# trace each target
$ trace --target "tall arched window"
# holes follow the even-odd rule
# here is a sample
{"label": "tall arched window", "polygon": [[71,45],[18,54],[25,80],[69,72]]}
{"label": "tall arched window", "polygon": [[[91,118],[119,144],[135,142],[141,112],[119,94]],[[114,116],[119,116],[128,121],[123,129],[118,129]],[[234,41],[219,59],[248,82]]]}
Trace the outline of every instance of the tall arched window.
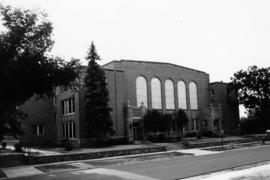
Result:
{"label": "tall arched window", "polygon": [[146,108],[148,104],[147,101],[147,84],[146,79],[142,76],[138,76],[136,80],[136,93],[137,103],[137,107],[140,107],[142,104],[143,102],[143,104]]}
{"label": "tall arched window", "polygon": [[177,85],[178,95],[178,105],[179,109],[187,109],[186,94],[186,86],[184,82],[183,81],[179,81]]}
{"label": "tall arched window", "polygon": [[162,109],[161,91],[161,84],[159,79],[157,78],[153,78],[151,81],[151,88],[152,104],[152,108],[155,109]]}
{"label": "tall arched window", "polygon": [[174,96],[174,86],[172,80],[166,80],[165,83],[165,97],[166,105],[166,109],[175,109]]}
{"label": "tall arched window", "polygon": [[198,110],[196,109],[198,109],[197,94],[197,86],[194,82],[190,82],[189,86],[190,102],[190,109]]}

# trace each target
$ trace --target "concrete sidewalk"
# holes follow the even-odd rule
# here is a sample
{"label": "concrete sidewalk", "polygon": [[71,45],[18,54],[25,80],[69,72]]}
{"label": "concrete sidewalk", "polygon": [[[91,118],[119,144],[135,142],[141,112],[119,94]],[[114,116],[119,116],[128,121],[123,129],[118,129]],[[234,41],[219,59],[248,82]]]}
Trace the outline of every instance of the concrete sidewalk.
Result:
{"label": "concrete sidewalk", "polygon": [[183,179],[185,180],[256,180],[254,179],[263,180],[269,180],[270,178],[270,162],[265,162],[263,163],[255,164],[248,166],[241,167],[213,173],[199,176],[188,178]]}
{"label": "concrete sidewalk", "polygon": [[[70,176],[75,176],[73,177],[80,176],[87,176],[87,178],[96,179],[101,179],[106,180],[104,179],[113,180],[159,180],[154,178],[127,172],[116,170],[101,168],[92,168],[94,169],[89,169],[74,171],[69,172],[63,174],[68,174],[70,179]],[[8,179],[17,178],[21,177],[22,178],[24,177],[28,179],[39,179],[40,175],[44,174],[43,172],[38,170],[34,168],[30,168],[18,169],[17,167],[17,173],[11,173],[7,171],[7,177],[5,178],[0,178],[1,180]],[[47,174],[48,177],[51,174]]]}

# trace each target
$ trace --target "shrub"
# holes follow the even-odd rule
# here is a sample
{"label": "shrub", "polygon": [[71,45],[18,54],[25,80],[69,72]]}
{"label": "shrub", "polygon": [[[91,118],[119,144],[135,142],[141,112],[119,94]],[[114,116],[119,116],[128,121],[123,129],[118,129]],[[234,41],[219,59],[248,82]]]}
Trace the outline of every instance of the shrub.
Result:
{"label": "shrub", "polygon": [[201,139],[202,137],[201,133],[199,131],[196,135],[197,140],[198,139]]}
{"label": "shrub", "polygon": [[149,133],[147,136],[147,138],[148,140],[153,142],[155,139],[155,135],[153,133]]}
{"label": "shrub", "polygon": [[164,141],[165,139],[165,137],[163,133],[162,134],[158,134],[157,138],[159,142],[160,141]]}
{"label": "shrub", "polygon": [[240,120],[241,133],[244,134],[254,134],[265,133],[265,129],[260,125],[262,124],[260,119],[256,119],[248,118],[249,119],[245,119],[241,121]]}
{"label": "shrub", "polygon": [[128,144],[128,139],[124,137],[121,137],[117,138],[111,138],[102,140],[101,142],[103,146],[111,146],[115,145]]}
{"label": "shrub", "polygon": [[67,151],[71,151],[73,148],[71,143],[68,139],[65,143],[65,150]]}
{"label": "shrub", "polygon": [[2,149],[6,149],[7,143],[5,142],[3,142],[1,143]]}
{"label": "shrub", "polygon": [[202,131],[202,136],[207,137],[219,137],[219,135],[211,131],[204,131],[203,133]]}
{"label": "shrub", "polygon": [[185,140],[181,140],[181,144],[185,146],[185,147],[189,147],[189,143]]}
{"label": "shrub", "polygon": [[196,137],[197,133],[195,132],[189,132],[191,133],[187,133],[186,136],[187,137]]}
{"label": "shrub", "polygon": [[18,152],[23,152],[22,145],[18,143],[19,144],[15,144],[14,147],[15,151]]}
{"label": "shrub", "polygon": [[164,133],[149,133],[147,137],[148,140],[152,142],[162,142],[166,140]]}

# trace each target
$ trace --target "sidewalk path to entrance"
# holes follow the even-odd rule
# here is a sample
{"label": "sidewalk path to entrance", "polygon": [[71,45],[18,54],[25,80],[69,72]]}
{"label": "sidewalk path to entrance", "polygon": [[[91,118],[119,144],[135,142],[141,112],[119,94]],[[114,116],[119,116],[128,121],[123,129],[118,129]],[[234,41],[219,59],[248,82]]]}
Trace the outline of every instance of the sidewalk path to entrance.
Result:
{"label": "sidewalk path to entrance", "polygon": [[221,153],[224,151],[213,151],[198,149],[184,149],[180,150],[176,150],[176,152],[191,154],[193,154],[195,156],[199,156],[213,154]]}
{"label": "sidewalk path to entrance", "polygon": [[43,172],[33,167],[14,167],[10,168],[5,168],[1,170],[4,172],[6,177],[11,178],[21,177],[26,176],[30,176],[40,174],[44,174]]}

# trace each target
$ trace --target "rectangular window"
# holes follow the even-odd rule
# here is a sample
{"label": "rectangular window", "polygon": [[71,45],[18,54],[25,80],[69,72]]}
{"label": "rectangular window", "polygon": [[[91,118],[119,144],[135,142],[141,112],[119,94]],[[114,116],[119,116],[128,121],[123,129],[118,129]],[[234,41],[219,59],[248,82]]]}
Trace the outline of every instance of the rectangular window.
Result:
{"label": "rectangular window", "polygon": [[44,126],[42,125],[33,125],[33,134],[36,135],[44,135]]}
{"label": "rectangular window", "polygon": [[54,113],[54,122],[56,125],[57,119],[57,113]]}
{"label": "rectangular window", "polygon": [[210,91],[211,96],[214,96],[215,94],[214,90],[212,88]]}
{"label": "rectangular window", "polygon": [[184,127],[183,125],[183,132],[186,132],[188,129],[188,125],[187,123]]}
{"label": "rectangular window", "polygon": [[66,139],[75,138],[76,134],[75,133],[75,123],[73,122],[65,122],[64,124],[63,122],[62,131],[62,135],[64,139]]}
{"label": "rectangular window", "polygon": [[36,135],[37,135],[37,125],[33,125],[33,134]]}
{"label": "rectangular window", "polygon": [[198,120],[196,117],[195,119],[191,119],[191,129],[192,131],[196,131],[199,130],[198,124]]}
{"label": "rectangular window", "polygon": [[65,133],[65,124],[62,124],[62,137],[65,138],[66,138]]}
{"label": "rectangular window", "polygon": [[53,96],[53,103],[55,107],[58,103],[58,95],[54,95],[56,96]]}
{"label": "rectangular window", "polygon": [[70,122],[68,123],[69,129],[69,136],[67,137],[72,138],[73,137],[72,124],[74,123]]}
{"label": "rectangular window", "polygon": [[207,120],[204,120],[203,123],[203,127],[206,129],[208,127],[208,123]]}
{"label": "rectangular window", "polygon": [[68,138],[68,125],[69,124],[65,123],[65,138]]}
{"label": "rectangular window", "polygon": [[67,99],[61,102],[62,112],[63,115],[67,115],[70,114],[75,113],[75,107],[74,96],[73,98]]}

